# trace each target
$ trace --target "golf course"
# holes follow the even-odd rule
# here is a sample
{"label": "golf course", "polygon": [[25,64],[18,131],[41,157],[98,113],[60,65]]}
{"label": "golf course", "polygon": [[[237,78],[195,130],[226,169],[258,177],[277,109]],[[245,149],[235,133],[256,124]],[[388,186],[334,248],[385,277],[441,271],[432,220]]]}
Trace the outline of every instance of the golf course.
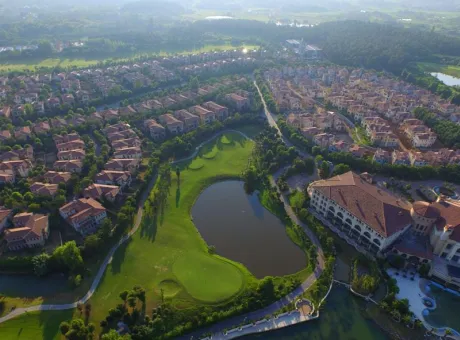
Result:
{"label": "golf course", "polygon": [[[211,184],[225,179],[238,178],[246,167],[253,148],[254,142],[235,132],[227,132],[204,145],[193,159],[174,165],[171,174],[171,183],[166,201],[155,214],[151,213],[150,200],[144,204],[144,216],[138,231],[116,251],[102,278],[100,283],[90,301],[91,307],[90,320],[96,325],[107,316],[108,311],[120,303],[119,293],[140,284],[146,291],[145,309],[147,313],[163,301],[167,301],[176,308],[181,309],[201,305],[217,305],[224,304],[245,290],[245,287],[258,281],[242,264],[226,259],[212,253],[194,225],[190,212],[200,193]],[[60,338],[58,326],[60,322],[81,314],[78,310],[59,312],[42,312],[30,313],[0,324],[1,339],[24,339],[39,338],[40,333],[47,339]],[[302,278],[308,274],[306,269],[298,273]],[[176,173],[176,165],[180,171],[180,177]]]}

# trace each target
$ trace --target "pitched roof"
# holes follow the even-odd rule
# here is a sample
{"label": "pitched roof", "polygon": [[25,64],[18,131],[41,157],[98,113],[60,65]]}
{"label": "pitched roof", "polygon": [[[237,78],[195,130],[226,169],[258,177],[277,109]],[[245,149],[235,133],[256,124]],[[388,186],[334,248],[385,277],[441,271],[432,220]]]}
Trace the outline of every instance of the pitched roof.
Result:
{"label": "pitched roof", "polygon": [[344,174],[325,180],[316,181],[310,185],[314,188],[372,228],[381,236],[388,237],[404,228],[412,221],[410,214],[410,205],[393,195],[365,181],[358,175],[350,171]]}
{"label": "pitched roof", "polygon": [[25,241],[30,238],[41,237],[46,228],[48,224],[48,215],[25,213],[23,214],[14,215],[13,222],[16,226],[18,224],[22,227],[7,229],[5,231],[5,240],[9,243],[18,242],[18,237]]}
{"label": "pitched roof", "polygon": [[437,209],[440,213],[440,217],[436,223],[437,230],[442,230],[445,228],[453,230],[451,236],[450,234],[450,239],[460,243],[460,204],[449,201],[442,200],[432,203],[431,206]]}

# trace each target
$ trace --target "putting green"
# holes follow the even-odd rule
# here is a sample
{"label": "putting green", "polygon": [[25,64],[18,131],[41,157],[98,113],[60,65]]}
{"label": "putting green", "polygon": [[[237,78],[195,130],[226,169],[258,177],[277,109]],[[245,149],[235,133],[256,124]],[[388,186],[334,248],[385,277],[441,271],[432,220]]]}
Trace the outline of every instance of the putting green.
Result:
{"label": "putting green", "polygon": [[236,294],[242,286],[243,282],[242,274],[237,267],[225,261],[215,257],[212,257],[202,252],[190,252],[181,257],[173,264],[172,271],[182,284],[190,295],[195,299],[207,302],[216,302],[225,300]]}
{"label": "putting green", "polygon": [[232,141],[227,135],[223,135],[221,138],[220,142],[223,144],[231,144],[232,142]]}
{"label": "putting green", "polygon": [[215,158],[219,151],[218,147],[217,146],[216,144],[212,149],[212,150],[207,153],[202,156],[205,159],[209,159],[207,160]]}
{"label": "putting green", "polygon": [[174,280],[170,279],[166,279],[161,282],[158,286],[158,294],[161,294],[161,291],[163,291],[164,296],[168,298],[171,298],[175,296],[183,289],[181,285],[177,282]]}
{"label": "putting green", "polygon": [[194,160],[193,161],[188,167],[188,169],[193,170],[199,170],[203,168],[204,166],[205,165],[203,160],[199,158],[198,158]]}

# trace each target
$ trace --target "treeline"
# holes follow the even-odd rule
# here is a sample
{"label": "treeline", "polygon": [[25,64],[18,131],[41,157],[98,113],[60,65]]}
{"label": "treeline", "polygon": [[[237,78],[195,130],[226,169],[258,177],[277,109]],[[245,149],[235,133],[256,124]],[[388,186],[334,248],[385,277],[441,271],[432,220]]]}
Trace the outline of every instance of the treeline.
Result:
{"label": "treeline", "polygon": [[304,39],[305,43],[319,44],[328,59],[335,63],[353,66],[388,70],[399,74],[410,61],[428,60],[434,57],[435,53],[456,56],[460,55],[460,39],[449,37],[430,31],[425,31],[415,28],[407,28],[385,24],[372,23],[357,21],[348,21],[326,22],[313,27],[304,27],[300,28],[285,26],[280,27],[272,24],[246,20],[221,20],[217,22],[200,21],[193,24],[190,31],[201,32],[209,31],[219,34],[234,36],[245,36],[276,44],[287,39]]}
{"label": "treeline", "polygon": [[460,149],[460,125],[445,119],[440,119],[434,114],[428,111],[427,109],[419,107],[414,110],[415,117],[421,120],[436,133],[438,138],[444,145],[448,147],[452,147],[455,149]]}
{"label": "treeline", "polygon": [[403,70],[401,74],[401,78],[420,87],[427,89],[445,99],[449,99],[452,104],[460,105],[460,91],[458,88],[451,86],[445,84],[437,78],[423,71],[418,67],[416,65],[410,64]]}
{"label": "treeline", "polygon": [[345,164],[349,166],[351,170],[361,172],[378,173],[388,177],[393,177],[408,180],[422,180],[437,179],[441,178],[449,182],[460,184],[460,166],[452,164],[438,167],[428,166],[416,167],[403,165],[383,164],[375,163],[371,157],[363,158],[357,158],[348,152],[329,152],[316,146],[309,140],[304,137],[296,130],[286,125],[285,121],[281,120],[277,122],[283,134],[294,144],[306,152],[315,155],[320,155],[326,160],[330,161],[335,164]]}

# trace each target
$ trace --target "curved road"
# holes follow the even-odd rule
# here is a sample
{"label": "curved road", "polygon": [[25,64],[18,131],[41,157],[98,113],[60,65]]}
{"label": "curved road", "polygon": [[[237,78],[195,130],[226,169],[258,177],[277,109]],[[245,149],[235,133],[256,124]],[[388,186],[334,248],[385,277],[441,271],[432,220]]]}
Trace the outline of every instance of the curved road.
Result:
{"label": "curved road", "polygon": [[[64,310],[76,308],[78,304],[84,304],[91,298],[100,282],[103,275],[107,267],[111,262],[114,254],[119,247],[125,242],[138,230],[143,214],[143,207],[146,200],[156,181],[156,175],[150,181],[148,187],[143,192],[140,200],[137,206],[138,209],[133,227],[130,231],[119,240],[110,250],[100,267],[87,293],[81,298],[73,303],[65,304],[44,304],[21,308],[17,308],[8,314],[0,318],[0,324],[20,315],[30,312],[39,311]],[[194,158],[202,147],[205,144],[216,138],[226,132],[233,132],[238,133],[244,137],[250,139],[247,135],[240,131],[230,129],[219,132],[209,139],[201,143],[190,156],[170,162],[174,164]]]}

